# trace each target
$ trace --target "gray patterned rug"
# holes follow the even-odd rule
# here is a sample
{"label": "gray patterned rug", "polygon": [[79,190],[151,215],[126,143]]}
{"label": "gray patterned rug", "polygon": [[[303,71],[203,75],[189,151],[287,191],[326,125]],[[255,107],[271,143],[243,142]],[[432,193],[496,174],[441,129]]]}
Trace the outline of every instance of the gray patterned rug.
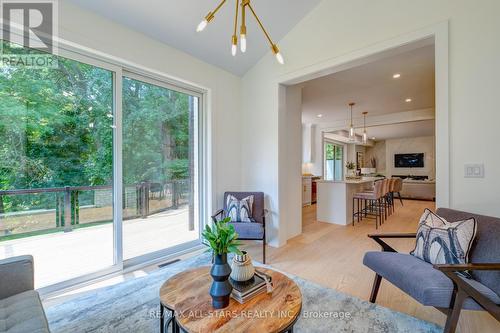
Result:
{"label": "gray patterned rug", "polygon": [[[159,288],[166,279],[188,268],[211,264],[209,254],[203,255],[181,261],[165,267],[147,276],[128,281],[98,290],[46,309],[51,331],[55,333],[77,333],[81,332],[112,333],[124,332],[139,333],[159,332],[159,322],[157,314],[159,310]],[[399,332],[442,332],[442,328],[436,325],[347,295],[288,274],[300,286],[303,297],[303,305],[302,314],[295,326],[295,332],[312,332]]]}

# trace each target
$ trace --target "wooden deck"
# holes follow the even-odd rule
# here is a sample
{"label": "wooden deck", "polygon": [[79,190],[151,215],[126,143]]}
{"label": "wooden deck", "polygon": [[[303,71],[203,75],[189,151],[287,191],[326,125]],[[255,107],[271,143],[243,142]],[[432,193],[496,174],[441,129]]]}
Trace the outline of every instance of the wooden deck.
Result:
{"label": "wooden deck", "polygon": [[[46,286],[107,268],[113,265],[113,226],[111,223],[78,229],[66,233],[62,232],[0,242],[0,259],[26,254],[33,255],[35,263],[35,287],[38,288]],[[123,255],[125,260],[197,239],[199,234],[197,229],[189,232],[188,223],[188,212],[187,208],[171,210],[152,215],[145,219],[128,220],[123,222]]]}

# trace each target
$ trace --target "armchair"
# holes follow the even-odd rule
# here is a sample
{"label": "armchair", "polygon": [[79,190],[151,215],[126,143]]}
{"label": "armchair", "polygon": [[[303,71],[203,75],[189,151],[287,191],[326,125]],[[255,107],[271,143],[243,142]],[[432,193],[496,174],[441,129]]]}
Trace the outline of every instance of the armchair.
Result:
{"label": "armchair", "polygon": [[34,290],[34,278],[33,257],[26,255],[0,260],[0,333],[7,332],[26,332],[49,333],[49,327],[47,321],[38,292]]}
{"label": "armchair", "polygon": [[254,199],[252,213],[253,222],[230,222],[229,224],[234,226],[235,230],[239,235],[239,240],[262,240],[262,256],[263,264],[266,264],[266,257],[265,253],[266,245],[266,237],[265,218],[267,214],[267,211],[264,207],[264,192],[224,192],[224,208],[216,211],[211,219],[215,222],[224,217],[227,209],[227,198],[230,194],[240,200],[248,196],[253,195]]}
{"label": "armchair", "polygon": [[[476,219],[478,228],[475,241],[469,255],[471,263],[463,265],[432,265],[408,254],[399,253],[383,240],[389,238],[416,238],[416,233],[379,234],[367,235],[382,246],[382,252],[367,252],[362,262],[376,273],[369,302],[375,303],[382,277],[386,279],[424,305],[435,307],[447,316],[444,333],[455,333],[461,309],[478,310],[486,310],[496,319],[500,322],[500,241],[500,218],[496,218],[441,208],[436,213],[450,221],[455,221],[467,218],[472,216]],[[465,278],[460,272],[471,271],[472,279]]]}

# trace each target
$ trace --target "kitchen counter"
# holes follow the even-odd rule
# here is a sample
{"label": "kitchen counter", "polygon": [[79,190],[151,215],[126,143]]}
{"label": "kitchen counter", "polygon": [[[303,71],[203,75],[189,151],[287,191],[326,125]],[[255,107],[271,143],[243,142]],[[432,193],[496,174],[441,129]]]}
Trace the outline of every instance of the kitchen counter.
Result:
{"label": "kitchen counter", "polygon": [[361,179],[357,180],[331,181],[318,180],[317,207],[317,221],[331,223],[341,225],[347,225],[352,223],[353,203],[353,198],[354,194],[362,191],[373,186],[374,179]]}
{"label": "kitchen counter", "polygon": [[360,184],[373,183],[374,180],[372,179],[347,179],[349,180],[339,181],[321,180],[316,181],[319,183],[335,183],[354,184]]}

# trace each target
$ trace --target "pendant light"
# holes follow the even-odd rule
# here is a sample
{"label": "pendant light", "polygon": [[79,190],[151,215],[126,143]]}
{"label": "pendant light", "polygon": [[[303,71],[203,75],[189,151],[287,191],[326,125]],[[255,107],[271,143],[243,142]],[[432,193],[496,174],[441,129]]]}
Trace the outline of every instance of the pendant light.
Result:
{"label": "pendant light", "polygon": [[350,122],[349,137],[349,141],[355,141],[355,130],[353,124],[353,107],[355,104],[356,103],[353,102],[349,103],[350,109]]}
{"label": "pendant light", "polygon": [[362,141],[363,144],[367,144],[368,138],[367,139],[366,123],[366,115],[369,113],[365,111],[364,113],[363,111],[364,123],[364,129]]}
{"label": "pendant light", "polygon": [[[240,30],[240,49],[242,53],[245,53],[247,49],[246,9],[248,8],[264,34],[270,45],[271,50],[279,64],[284,64],[284,59],[277,45],[272,40],[253,8],[249,0],[236,0],[236,9],[233,34],[231,38],[231,53],[234,57],[237,52],[238,41],[237,34],[237,26],[238,22],[239,6],[243,7],[241,16],[242,20]],[[210,22],[214,19],[215,15],[227,0],[222,0],[215,9],[207,14],[197,27],[196,31],[200,32],[204,30]]]}

